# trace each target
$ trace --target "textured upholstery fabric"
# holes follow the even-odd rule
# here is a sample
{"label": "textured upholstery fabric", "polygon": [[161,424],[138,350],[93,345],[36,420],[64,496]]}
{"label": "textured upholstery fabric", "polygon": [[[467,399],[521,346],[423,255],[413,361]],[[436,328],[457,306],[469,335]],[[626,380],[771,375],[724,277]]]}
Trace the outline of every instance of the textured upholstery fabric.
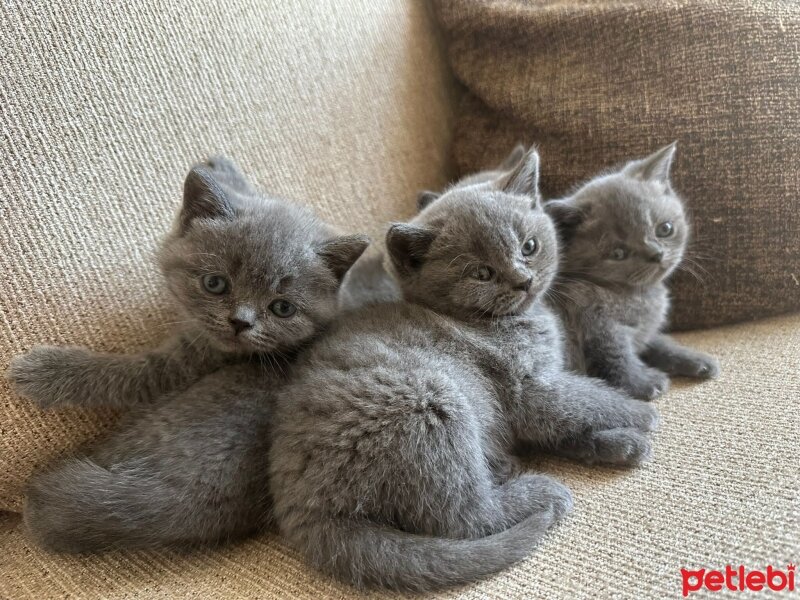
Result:
{"label": "textured upholstery fabric", "polygon": [[[413,213],[415,190],[445,183],[453,90],[427,7],[417,2],[367,0],[295,2],[245,0],[110,2],[88,0],[0,3],[0,132],[0,272],[0,374],[12,356],[37,343],[79,344],[118,352],[151,345],[164,334],[171,319],[152,256],[157,241],[166,231],[179,202],[183,178],[192,162],[220,151],[234,157],[265,189],[314,206],[323,217],[349,231],[366,231],[379,240],[385,222]],[[0,509],[20,509],[21,486],[33,468],[106,429],[115,417],[106,411],[65,410],[47,414],[11,394],[4,378],[0,380]]]}
{"label": "textured upholstery fabric", "polygon": [[[796,403],[800,393],[800,315],[680,336],[684,342],[720,356],[723,376],[717,381],[698,384],[679,383],[658,403],[664,421],[656,436],[654,462],[631,472],[589,467],[551,458],[537,460],[533,467],[565,481],[575,493],[576,509],[525,561],[491,579],[441,596],[478,599],[533,598],[680,598],[680,568],[723,568],[727,564],[762,569],[769,564],[784,570],[800,549],[800,499],[799,495],[800,433]],[[355,592],[315,573],[274,537],[266,536],[229,547],[180,555],[173,552],[118,552],[88,557],[50,556],[27,543],[16,520],[8,519],[0,527],[0,598],[40,600],[48,598],[261,598],[352,598]]]}
{"label": "textured upholstery fabric", "polygon": [[800,309],[800,61],[800,4],[793,0],[617,0],[605,2],[550,0],[434,0],[449,44],[449,58],[456,76],[467,88],[457,125],[455,152],[457,167],[465,173],[492,164],[520,140],[538,144],[542,155],[543,185],[548,197],[564,194],[575,184],[616,163],[647,154],[674,140],[680,141],[673,179],[687,200],[695,225],[694,259],[701,265],[693,267],[704,284],[687,273],[677,273],[672,286],[676,300],[672,325],[680,329],[717,325]]}

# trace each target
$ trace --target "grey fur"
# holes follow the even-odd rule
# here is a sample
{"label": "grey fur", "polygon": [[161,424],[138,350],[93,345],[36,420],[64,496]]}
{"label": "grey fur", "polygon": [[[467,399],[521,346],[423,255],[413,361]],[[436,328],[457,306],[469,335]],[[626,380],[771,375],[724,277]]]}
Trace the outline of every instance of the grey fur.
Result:
{"label": "grey fur", "polygon": [[[369,242],[362,236],[341,236],[305,208],[258,194],[230,160],[217,157],[191,170],[185,182],[183,205],[172,232],[160,248],[160,264],[168,286],[182,315],[183,328],[159,349],[131,356],[92,352],[83,348],[38,347],[12,361],[9,376],[16,390],[44,407],[59,405],[101,405],[132,408],[132,413],[115,433],[87,456],[70,459],[36,476],[30,482],[23,516],[33,538],[49,549],[74,552],[116,546],[148,546],[169,543],[211,542],[238,536],[261,525],[269,512],[265,467],[271,394],[283,381],[290,355],[324,328],[337,313],[337,294],[341,279]],[[225,276],[230,284],[226,292],[216,296],[203,288],[203,276]],[[271,303],[282,298],[298,307],[295,314],[284,319],[271,312]]]}
{"label": "grey fur", "polygon": [[401,301],[402,293],[396,281],[384,267],[384,255],[379,252],[370,252],[362,255],[348,272],[342,284],[339,294],[339,305],[341,310],[355,310],[362,307],[375,304]]}
{"label": "grey fur", "polygon": [[[657,426],[657,412],[651,405],[626,397],[599,381],[565,370],[559,321],[541,299],[557,271],[556,230],[538,202],[538,156],[532,150],[514,171],[490,182],[452,187],[408,224],[395,224],[387,235],[387,246],[407,303],[378,304],[343,316],[300,357],[293,379],[277,396],[270,465],[275,518],[281,532],[314,565],[358,586],[382,586],[410,590],[429,590],[473,580],[499,570],[524,557],[552,525],[569,511],[573,501],[567,487],[543,474],[518,474],[514,454],[519,445],[533,446],[594,463],[634,466],[650,456],[648,433]],[[534,236],[539,247],[528,259],[521,254],[521,245]],[[489,282],[474,278],[485,264],[496,272]]]}
{"label": "grey fur", "polygon": [[[456,182],[450,185],[445,191],[458,187],[467,187],[477,184],[493,182],[497,180],[517,166],[526,154],[526,147],[522,144],[517,144],[512,150],[507,157],[494,168],[468,175]],[[436,192],[428,190],[424,190],[419,192],[417,196],[417,208],[420,212],[426,208],[442,195],[445,192]]]}
{"label": "grey fur", "polygon": [[[568,335],[572,368],[599,377],[638,398],[651,400],[667,390],[670,375],[704,378],[716,377],[720,367],[715,359],[703,353],[681,346],[660,332],[665,325],[669,308],[669,298],[665,280],[680,264],[690,237],[690,229],[681,200],[670,184],[669,173],[676,146],[672,144],[643,159],[630,162],[620,170],[604,174],[588,182],[567,198],[548,202],[544,207],[558,224],[564,244],[560,274],[551,294],[554,305],[560,310]],[[664,222],[671,222],[675,231],[667,237],[658,237],[655,230]],[[611,254],[621,247],[626,258],[615,261]]]}
{"label": "grey fur", "polygon": [[[364,254],[350,271],[340,293],[340,306],[348,310],[371,304],[399,301],[402,297],[397,281],[383,266],[383,256]],[[497,180],[520,163],[526,151],[526,147],[519,143],[504,160],[495,168],[470,175],[450,185],[448,189],[459,187],[466,187],[480,183],[487,183]],[[441,196],[442,192],[423,190],[417,194],[417,208],[420,213]]]}

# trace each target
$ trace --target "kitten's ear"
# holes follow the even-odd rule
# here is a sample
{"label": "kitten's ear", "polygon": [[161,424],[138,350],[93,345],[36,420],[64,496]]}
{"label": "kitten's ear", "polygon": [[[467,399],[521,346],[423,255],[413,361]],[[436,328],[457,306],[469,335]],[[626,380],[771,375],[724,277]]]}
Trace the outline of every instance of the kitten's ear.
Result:
{"label": "kitten's ear", "polygon": [[558,229],[562,231],[568,231],[573,229],[583,221],[586,215],[584,210],[578,207],[568,200],[550,200],[543,205],[544,210],[553,220]]}
{"label": "kitten's ear", "polygon": [[196,166],[189,172],[184,183],[183,202],[179,217],[180,229],[182,233],[186,231],[193,220],[199,218],[216,218],[229,219],[234,217],[234,211],[227,196],[208,169],[201,166]]}
{"label": "kitten's ear", "polygon": [[532,196],[534,202],[534,206],[538,204],[540,196],[538,187],[539,183],[539,156],[535,148],[531,148],[526,152],[522,158],[511,172],[500,177],[496,184],[498,188],[507,193]]}
{"label": "kitten's ear", "polygon": [[396,223],[391,226],[386,235],[386,246],[393,264],[401,274],[408,274],[417,269],[422,265],[424,258],[436,236],[435,232],[425,228],[403,223]]}
{"label": "kitten's ear", "polygon": [[316,248],[316,252],[335,275],[340,282],[350,268],[361,255],[370,243],[369,239],[366,235],[360,234],[346,235],[326,241],[321,244]]}
{"label": "kitten's ear", "polygon": [[543,206],[544,210],[552,219],[556,228],[562,243],[569,243],[576,234],[578,227],[587,217],[590,211],[590,205],[578,206],[572,201],[568,199],[562,200],[551,200],[546,202]]}
{"label": "kitten's ear", "polygon": [[498,165],[497,170],[506,171],[516,167],[517,165],[522,159],[525,154],[526,147],[521,143],[516,145],[509,155]]}
{"label": "kitten's ear", "polygon": [[623,172],[628,175],[646,181],[651,181],[667,185],[669,185],[669,179],[670,171],[676,150],[677,142],[673,143],[662,148],[646,158],[632,162],[624,167]]}
{"label": "kitten's ear", "polygon": [[420,191],[417,195],[417,208],[418,212],[420,212],[436,200],[441,194],[429,190]]}

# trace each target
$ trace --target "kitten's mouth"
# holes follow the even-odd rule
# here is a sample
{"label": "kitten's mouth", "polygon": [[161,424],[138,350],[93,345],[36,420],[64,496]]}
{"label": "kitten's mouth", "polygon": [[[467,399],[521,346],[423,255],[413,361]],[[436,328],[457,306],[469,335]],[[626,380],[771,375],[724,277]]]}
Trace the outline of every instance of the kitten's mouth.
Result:
{"label": "kitten's mouth", "polygon": [[536,297],[536,291],[532,289],[526,292],[520,292],[516,293],[506,302],[502,303],[502,308],[496,311],[496,314],[505,315],[515,314],[523,312],[529,307]]}
{"label": "kitten's mouth", "polygon": [[224,351],[235,353],[244,353],[261,352],[269,350],[269,348],[262,348],[260,344],[256,343],[248,333],[242,332],[237,335],[232,332],[224,331],[220,331],[215,328],[208,331],[209,335],[214,341],[217,346]]}

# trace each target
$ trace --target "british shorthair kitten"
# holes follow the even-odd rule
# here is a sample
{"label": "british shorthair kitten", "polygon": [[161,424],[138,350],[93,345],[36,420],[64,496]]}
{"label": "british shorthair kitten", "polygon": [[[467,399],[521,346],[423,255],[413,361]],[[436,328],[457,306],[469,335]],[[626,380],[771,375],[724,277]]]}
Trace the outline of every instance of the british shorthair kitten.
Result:
{"label": "british shorthair kitten", "polygon": [[381,303],[344,314],[298,358],[291,382],[278,393],[269,463],[275,518],[282,535],[315,566],[357,586],[378,586],[421,591],[459,584],[491,574],[524,557],[573,504],[568,488],[546,475],[517,472],[514,457],[520,445],[534,446],[590,463],[635,466],[650,456],[649,434],[659,421],[655,407],[622,394],[598,380],[565,369],[558,320],[542,299],[558,270],[556,229],[541,207],[538,190],[538,154],[530,150],[513,170],[489,181],[451,187],[410,222],[391,226],[386,245],[406,301]]}
{"label": "british shorthair kitten", "polygon": [[717,376],[719,369],[717,361],[707,354],[682,346],[661,332],[666,323],[670,302],[665,280],[680,264],[690,238],[690,230],[681,199],[670,184],[670,170],[677,145],[672,144],[643,159],[630,162],[619,170],[600,175],[582,186],[569,197],[548,202],[544,206],[557,225],[562,243],[561,265],[551,296],[563,319],[567,334],[571,366],[579,371],[602,379],[638,398],[650,400],[667,391],[670,375],[705,379]]}
{"label": "british shorthair kitten", "polygon": [[337,315],[337,293],[343,276],[369,243],[364,235],[340,235],[305,208],[259,194],[229,160],[216,158],[192,169],[185,182],[183,204],[172,231],[160,249],[159,258],[166,284],[182,314],[183,327],[160,348],[134,355],[99,353],[76,347],[39,347],[13,360],[9,375],[16,390],[42,407],[69,405],[113,406],[132,410],[116,431],[85,455],[67,459],[34,476],[27,487],[24,520],[34,540],[52,550],[74,552],[118,546],[132,547],[218,541],[242,535],[262,525],[270,517],[266,461],[268,451],[272,393],[284,382],[285,363]]}

